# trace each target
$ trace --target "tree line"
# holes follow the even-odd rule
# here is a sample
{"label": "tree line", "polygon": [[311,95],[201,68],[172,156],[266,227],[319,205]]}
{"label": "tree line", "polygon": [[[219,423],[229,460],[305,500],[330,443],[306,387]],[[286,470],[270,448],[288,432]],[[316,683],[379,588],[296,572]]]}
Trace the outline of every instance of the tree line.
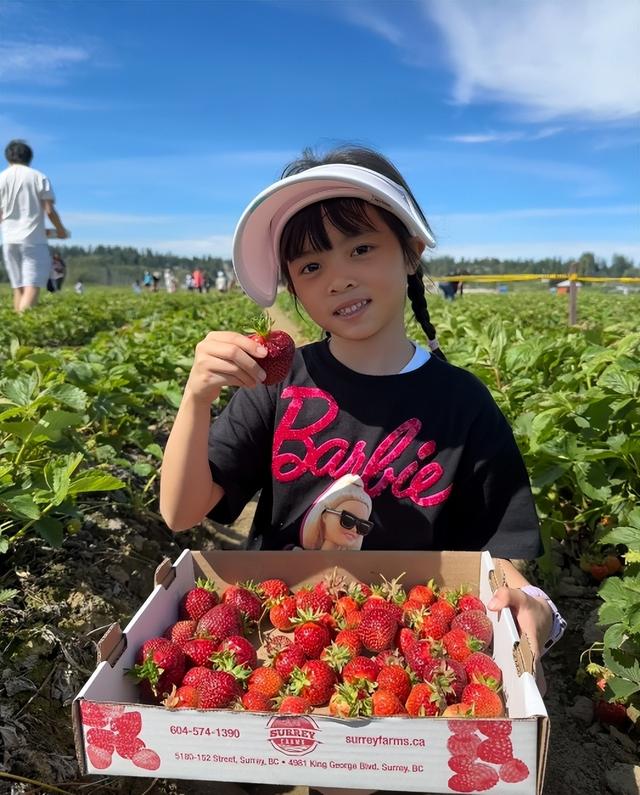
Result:
{"label": "tree line", "polygon": [[[171,254],[161,254],[148,249],[142,250],[131,247],[101,245],[86,247],[71,245],[58,246],[54,245],[50,248],[61,255],[67,266],[68,280],[81,280],[85,283],[117,286],[130,285],[136,280],[141,280],[145,271],[162,271],[166,268],[172,269],[181,284],[185,275],[199,267],[208,275],[213,278],[219,269],[231,274],[231,260],[218,257],[183,257]],[[558,273],[567,273],[571,260],[558,258],[535,259],[457,258],[444,256],[427,259],[426,271],[433,277],[448,275],[463,272],[471,274]],[[640,267],[636,266],[633,260],[620,254],[613,254],[610,262],[586,251],[577,258],[577,273],[584,276],[640,276]],[[6,271],[2,270],[0,277],[1,281],[8,281]]]}
{"label": "tree line", "polygon": [[596,257],[592,252],[585,252],[574,260],[558,258],[532,259],[509,259],[503,260],[496,258],[455,259],[451,257],[436,257],[428,260],[428,273],[435,277],[463,272],[469,274],[550,274],[567,274],[572,261],[577,263],[577,274],[584,276],[603,276],[616,277],[629,276],[640,277],[640,267],[636,266],[632,259],[619,254],[614,254],[609,263],[605,258]]}

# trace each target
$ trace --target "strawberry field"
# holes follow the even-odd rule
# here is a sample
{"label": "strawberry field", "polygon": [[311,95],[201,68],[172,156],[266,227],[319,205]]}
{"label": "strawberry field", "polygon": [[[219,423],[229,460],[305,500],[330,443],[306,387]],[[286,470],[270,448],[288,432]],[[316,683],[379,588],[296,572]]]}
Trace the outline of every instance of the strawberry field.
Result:
{"label": "strawberry field", "polygon": [[[64,792],[210,792],[197,784],[130,779],[81,779],[75,758],[68,705],[95,666],[95,642],[112,621],[126,622],[152,587],[153,571],[164,556],[175,558],[181,549],[242,546],[243,525],[228,529],[210,524],[175,537],[157,514],[157,487],[162,451],[190,366],[195,344],[211,329],[245,330],[256,310],[239,294],[196,296],[189,294],[136,296],[114,290],[78,296],[63,294],[19,318],[6,307],[0,313],[2,376],[0,383],[0,561],[1,639],[0,729],[5,755],[0,760],[0,792],[33,793],[55,787]],[[452,304],[433,297],[430,308],[443,350],[451,362],[473,370],[488,386],[512,425],[530,473],[543,529],[545,553],[530,573],[552,593],[571,624],[564,639],[547,657],[551,746],[545,793],[622,792],[605,774],[614,763],[633,765],[637,759],[637,720],[640,703],[640,372],[640,297],[592,293],[580,295],[580,325],[566,328],[566,304],[559,296],[525,293],[468,296]],[[319,332],[283,295],[280,307],[300,328],[300,338],[317,339]],[[413,339],[423,338],[408,316]]]}

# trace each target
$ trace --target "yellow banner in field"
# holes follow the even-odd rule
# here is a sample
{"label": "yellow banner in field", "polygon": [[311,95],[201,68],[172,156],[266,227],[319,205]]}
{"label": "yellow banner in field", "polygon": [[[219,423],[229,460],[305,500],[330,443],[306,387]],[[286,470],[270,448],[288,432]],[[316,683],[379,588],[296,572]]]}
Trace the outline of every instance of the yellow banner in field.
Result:
{"label": "yellow banner in field", "polygon": [[526,281],[565,280],[587,282],[640,283],[640,277],[594,277],[584,276],[573,274],[493,274],[430,276],[434,281],[441,282],[469,282],[486,283]]}
{"label": "yellow banner in field", "polygon": [[579,276],[576,280],[587,282],[605,282],[628,283],[640,283],[640,277],[617,277],[619,278],[611,277],[585,277]]}

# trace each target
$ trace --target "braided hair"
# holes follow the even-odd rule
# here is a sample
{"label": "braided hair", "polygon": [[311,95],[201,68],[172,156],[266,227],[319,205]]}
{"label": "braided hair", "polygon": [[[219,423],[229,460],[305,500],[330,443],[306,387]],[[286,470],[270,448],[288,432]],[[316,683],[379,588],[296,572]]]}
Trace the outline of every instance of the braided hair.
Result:
{"label": "braided hair", "polygon": [[[303,208],[287,222],[280,238],[280,259],[284,276],[297,308],[296,296],[288,269],[288,263],[297,258],[309,242],[315,251],[328,250],[331,246],[325,227],[325,221],[346,234],[355,234],[371,227],[371,221],[367,213],[367,202],[358,198],[338,198],[321,201]],[[437,357],[447,360],[438,344],[435,328],[431,321],[428,309],[423,278],[424,270],[419,256],[412,247],[410,233],[402,221],[395,215],[384,208],[375,207],[398,240],[404,255],[412,270],[407,277],[407,293],[415,317],[426,335],[431,352]],[[310,149],[305,149],[299,159],[292,162],[283,171],[282,178],[297,174],[316,166],[331,164],[347,164],[360,166],[384,175],[404,188],[428,228],[428,223],[405,180],[392,163],[376,151],[363,147],[344,146],[334,149],[321,158]]]}
{"label": "braided hair", "polygon": [[435,327],[431,321],[426,298],[426,293],[423,278],[424,272],[420,262],[414,273],[408,275],[407,280],[408,286],[407,293],[415,317],[425,333],[432,354],[446,361],[446,356],[440,348],[436,335],[436,331]]}

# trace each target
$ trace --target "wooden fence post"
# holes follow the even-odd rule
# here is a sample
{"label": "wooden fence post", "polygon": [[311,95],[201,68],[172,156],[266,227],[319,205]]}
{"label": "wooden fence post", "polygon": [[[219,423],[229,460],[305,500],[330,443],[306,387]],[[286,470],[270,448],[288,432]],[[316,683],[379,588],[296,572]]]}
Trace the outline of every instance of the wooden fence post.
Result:
{"label": "wooden fence post", "polygon": [[569,299],[568,322],[569,327],[577,324],[577,296],[578,292],[577,281],[577,261],[571,261],[569,268]]}

